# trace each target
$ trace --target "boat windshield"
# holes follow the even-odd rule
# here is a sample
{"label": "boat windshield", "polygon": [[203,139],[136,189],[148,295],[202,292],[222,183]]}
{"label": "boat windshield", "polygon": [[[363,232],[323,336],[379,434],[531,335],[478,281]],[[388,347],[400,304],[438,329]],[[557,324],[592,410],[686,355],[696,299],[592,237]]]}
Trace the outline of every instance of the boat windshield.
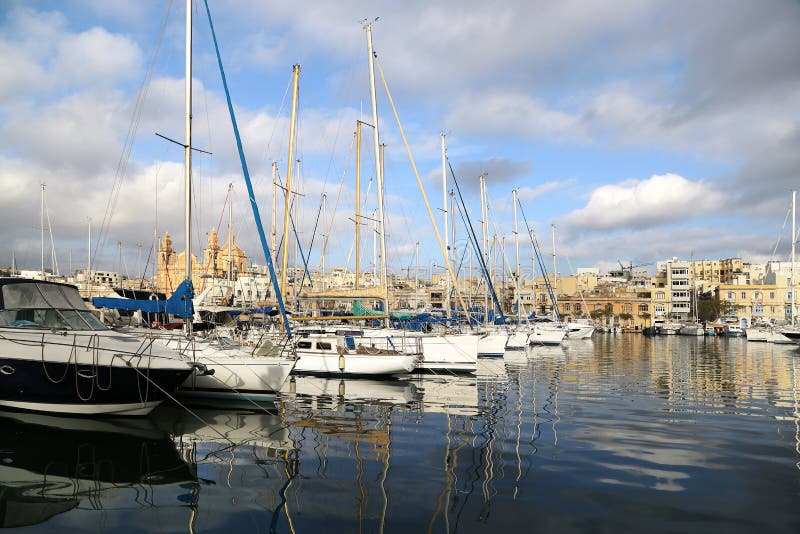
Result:
{"label": "boat windshield", "polygon": [[87,309],[76,288],[60,285],[31,282],[2,285],[3,308],[0,312],[0,327],[9,327],[39,329],[78,330],[104,330],[108,328]]}

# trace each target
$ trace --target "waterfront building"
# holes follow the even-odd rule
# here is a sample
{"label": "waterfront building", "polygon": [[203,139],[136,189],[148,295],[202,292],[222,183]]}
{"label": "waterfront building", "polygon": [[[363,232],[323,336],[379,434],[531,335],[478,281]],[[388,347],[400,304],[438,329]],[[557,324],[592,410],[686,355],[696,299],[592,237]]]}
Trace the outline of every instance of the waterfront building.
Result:
{"label": "waterfront building", "polygon": [[717,297],[722,305],[727,308],[728,314],[747,319],[748,324],[763,322],[770,322],[776,324],[784,324],[791,315],[790,303],[791,299],[791,292],[786,285],[764,284],[750,284],[746,285],[720,284],[717,289]]}
{"label": "waterfront building", "polygon": [[657,271],[653,283],[652,297],[653,301],[653,320],[654,324],[672,321],[680,322],[689,320],[693,313],[691,304],[692,300],[692,281],[689,276],[692,268],[691,262],[681,261],[674,257],[670,260],[662,261],[657,263]]}

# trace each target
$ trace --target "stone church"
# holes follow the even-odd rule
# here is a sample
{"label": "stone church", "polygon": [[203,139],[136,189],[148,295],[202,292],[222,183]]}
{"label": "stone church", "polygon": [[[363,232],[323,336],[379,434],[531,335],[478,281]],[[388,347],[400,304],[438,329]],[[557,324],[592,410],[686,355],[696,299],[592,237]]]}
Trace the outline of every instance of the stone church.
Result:
{"label": "stone church", "polygon": [[[246,274],[246,254],[235,242],[235,238],[231,238],[231,242],[220,246],[216,229],[211,229],[201,262],[193,254],[191,258],[191,266],[192,280],[196,293],[200,293],[214,278],[228,278],[230,264],[230,276],[235,280],[239,274]],[[166,232],[159,248],[156,284],[156,290],[170,295],[185,278],[185,252],[176,252],[168,232]]]}

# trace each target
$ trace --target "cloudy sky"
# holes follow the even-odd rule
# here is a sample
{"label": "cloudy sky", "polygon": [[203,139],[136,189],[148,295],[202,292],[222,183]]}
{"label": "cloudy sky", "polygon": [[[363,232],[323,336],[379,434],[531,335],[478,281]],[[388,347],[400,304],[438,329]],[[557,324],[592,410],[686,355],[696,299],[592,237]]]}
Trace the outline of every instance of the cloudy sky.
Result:
{"label": "cloudy sky", "polygon": [[[310,265],[319,267],[323,240],[329,235],[324,264],[352,267],[355,156],[353,134],[357,118],[371,123],[365,34],[361,20],[372,19],[375,48],[426,191],[441,226],[440,133],[446,133],[448,154],[474,223],[479,220],[478,175],[487,175],[490,234],[505,242],[513,262],[513,189],[517,187],[526,216],[547,254],[551,253],[551,225],[555,224],[560,273],[583,267],[614,268],[619,262],[650,265],[669,257],[769,259],[789,259],[791,190],[800,184],[800,5],[794,1],[708,0],[689,4],[641,0],[588,1],[414,2],[209,0],[261,214],[268,230],[271,224],[271,164],[276,160],[282,181],[287,171],[291,65],[301,64],[298,138],[295,158],[300,160],[296,221],[302,247],[309,248],[323,193],[327,198],[310,254]],[[134,276],[145,262],[155,234],[168,230],[182,250],[182,150],[154,134],[183,139],[184,4],[179,1],[74,0],[69,2],[7,0],[0,4],[0,222],[0,266],[10,265],[13,252],[20,267],[39,268],[42,183],[60,272],[86,265],[90,220],[97,268],[118,269],[120,242],[125,271]],[[194,102],[194,145],[214,155],[195,155],[194,243],[204,242],[213,227],[227,232],[227,215],[222,216],[228,184],[234,183],[233,216],[237,239],[255,263],[264,264],[250,211],[203,2],[195,3]],[[385,153],[388,260],[394,272],[415,265],[415,243],[420,242],[420,265],[428,269],[443,262],[400,133],[378,74],[379,126]],[[376,206],[371,131],[366,128],[362,151],[362,209],[369,214]],[[362,233],[363,269],[372,262],[372,229],[368,223]],[[464,249],[466,232],[459,218],[456,227],[456,253]],[[530,257],[527,235],[522,233],[521,255]],[[51,265],[48,230],[46,266]]]}

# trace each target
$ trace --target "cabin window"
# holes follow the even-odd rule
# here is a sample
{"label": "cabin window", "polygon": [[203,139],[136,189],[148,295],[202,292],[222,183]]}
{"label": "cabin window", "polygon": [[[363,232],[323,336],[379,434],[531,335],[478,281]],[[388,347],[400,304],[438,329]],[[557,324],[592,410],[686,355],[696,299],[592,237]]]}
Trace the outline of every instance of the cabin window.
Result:
{"label": "cabin window", "polygon": [[331,350],[332,346],[331,343],[327,342],[322,342],[318,341],[316,344],[316,348],[322,350]]}
{"label": "cabin window", "polygon": [[312,347],[312,343],[309,341],[299,341],[297,344],[297,348],[302,349],[309,349]]}

